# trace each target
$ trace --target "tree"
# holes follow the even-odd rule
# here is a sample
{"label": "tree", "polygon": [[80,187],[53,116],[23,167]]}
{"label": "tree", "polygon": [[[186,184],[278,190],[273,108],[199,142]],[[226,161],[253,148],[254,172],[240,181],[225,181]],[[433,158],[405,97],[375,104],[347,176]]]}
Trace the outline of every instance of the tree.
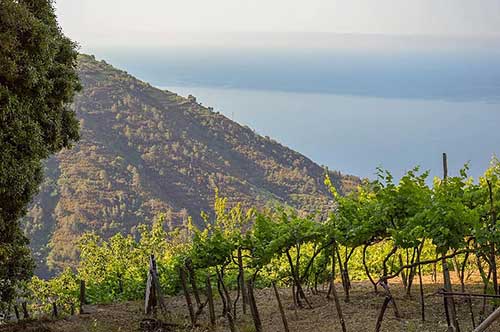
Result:
{"label": "tree", "polygon": [[25,214],[27,206],[37,191],[43,176],[42,161],[51,154],[71,145],[78,137],[78,122],[74,112],[67,107],[80,87],[76,69],[77,52],[75,44],[63,35],[57,21],[51,0],[0,0],[0,206],[0,302],[9,301],[14,295],[13,291],[16,281],[27,279],[31,274],[33,263],[27,246],[28,241],[22,233],[19,226],[19,219]]}

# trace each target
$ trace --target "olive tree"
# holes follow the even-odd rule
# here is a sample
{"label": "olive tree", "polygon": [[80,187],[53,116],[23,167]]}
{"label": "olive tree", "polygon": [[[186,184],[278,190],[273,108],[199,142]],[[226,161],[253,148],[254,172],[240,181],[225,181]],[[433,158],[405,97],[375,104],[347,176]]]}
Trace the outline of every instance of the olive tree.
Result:
{"label": "olive tree", "polygon": [[9,301],[13,296],[14,285],[18,281],[29,278],[33,269],[33,262],[27,247],[28,241],[20,230],[19,219],[25,214],[27,206],[37,191],[43,176],[42,161],[51,154],[69,146],[78,139],[78,122],[74,113],[67,106],[80,86],[76,70],[77,53],[75,44],[63,35],[56,19],[52,0],[0,0],[0,249],[0,302]]}

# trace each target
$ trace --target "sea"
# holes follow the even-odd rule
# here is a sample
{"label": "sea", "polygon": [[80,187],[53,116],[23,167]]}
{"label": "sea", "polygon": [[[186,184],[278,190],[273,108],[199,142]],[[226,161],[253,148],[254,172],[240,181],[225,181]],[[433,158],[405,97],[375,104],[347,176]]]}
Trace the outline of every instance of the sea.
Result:
{"label": "sea", "polygon": [[199,102],[230,118],[303,154],[319,164],[344,173],[374,179],[378,167],[389,170],[396,179],[418,165],[422,171],[429,170],[431,179],[442,174],[442,153],[447,153],[450,175],[455,175],[467,164],[468,174],[476,179],[483,174],[493,157],[500,155],[500,52],[487,50],[473,51],[446,51],[390,52],[283,50],[247,50],[168,49],[159,51],[105,51],[95,55],[156,86],[185,96],[194,95]]}

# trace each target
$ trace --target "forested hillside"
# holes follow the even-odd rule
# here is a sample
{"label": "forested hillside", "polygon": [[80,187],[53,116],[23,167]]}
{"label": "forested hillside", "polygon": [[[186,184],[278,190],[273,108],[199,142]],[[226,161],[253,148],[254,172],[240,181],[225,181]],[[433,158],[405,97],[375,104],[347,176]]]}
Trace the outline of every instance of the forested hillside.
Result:
{"label": "forested hillside", "polygon": [[[61,152],[46,162],[46,179],[24,222],[39,267],[38,274],[48,274],[47,265],[57,270],[73,264],[78,257],[75,244],[83,232],[94,231],[106,238],[118,232],[135,234],[137,225],[150,222],[157,213],[165,211],[169,224],[185,223],[188,215],[199,216],[202,210],[210,213],[215,187],[219,188],[221,195],[250,206],[260,206],[277,203],[290,205],[302,210],[325,210],[330,199],[323,183],[323,168],[302,155],[269,138],[260,136],[253,131],[198,103],[194,97],[185,98],[171,92],[158,89],[87,55],[81,55],[79,59],[79,74],[83,88],[73,105],[81,124],[81,141],[72,149]],[[348,190],[360,180],[331,171],[332,180],[340,193]]]}

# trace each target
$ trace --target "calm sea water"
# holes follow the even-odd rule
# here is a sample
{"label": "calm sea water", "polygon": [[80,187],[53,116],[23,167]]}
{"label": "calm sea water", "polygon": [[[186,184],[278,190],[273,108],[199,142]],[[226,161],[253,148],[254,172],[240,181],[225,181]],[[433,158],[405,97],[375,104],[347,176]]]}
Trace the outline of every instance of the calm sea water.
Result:
{"label": "calm sea water", "polygon": [[470,162],[470,174],[476,177],[480,175],[488,165],[493,154],[500,155],[500,103],[479,101],[469,102],[368,97],[328,94],[285,92],[242,89],[175,86],[168,86],[164,88],[185,96],[192,93],[204,106],[209,106],[242,124],[247,125],[263,135],[267,135],[304,154],[318,163],[343,172],[373,178],[377,166],[382,166],[398,177],[415,165],[431,170],[432,176],[441,174],[441,153],[447,152],[451,173],[457,173],[464,163]]}
{"label": "calm sea water", "polygon": [[430,170],[432,175],[441,175],[441,153],[448,152],[450,171],[455,174],[464,163],[470,162],[470,174],[476,177],[483,173],[493,155],[500,155],[500,47],[492,45],[487,49],[480,51],[462,51],[453,49],[443,52],[432,49],[420,52],[403,50],[387,52],[347,52],[308,50],[290,51],[235,49],[230,50],[190,49],[146,50],[107,50],[98,54],[113,64],[150,83],[183,95],[194,94],[204,105],[209,106],[242,124],[247,125],[263,135],[267,135],[300,152],[319,163],[346,173],[373,178],[377,166],[381,166],[391,171],[397,177],[417,165]]}

